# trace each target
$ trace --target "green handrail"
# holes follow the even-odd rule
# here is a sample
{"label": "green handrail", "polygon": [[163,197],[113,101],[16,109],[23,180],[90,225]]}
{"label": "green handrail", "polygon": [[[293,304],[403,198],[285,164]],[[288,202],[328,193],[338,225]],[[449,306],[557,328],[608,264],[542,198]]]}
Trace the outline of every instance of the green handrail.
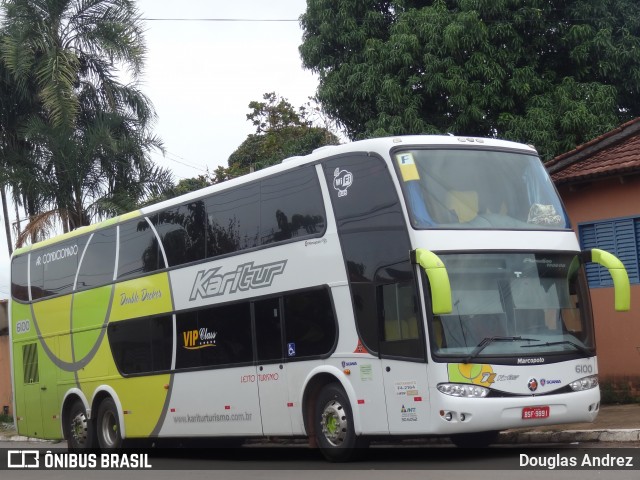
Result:
{"label": "green handrail", "polygon": [[425,270],[429,281],[431,294],[432,310],[435,315],[448,314],[452,313],[452,293],[448,274],[445,266],[441,259],[435,254],[428,250],[419,248],[414,251],[413,255],[415,262]]}
{"label": "green handrail", "polygon": [[582,253],[592,262],[597,263],[608,269],[613,281],[614,287],[615,311],[630,311],[630,297],[631,299],[629,278],[625,268],[621,261],[614,255],[606,251],[595,248]]}

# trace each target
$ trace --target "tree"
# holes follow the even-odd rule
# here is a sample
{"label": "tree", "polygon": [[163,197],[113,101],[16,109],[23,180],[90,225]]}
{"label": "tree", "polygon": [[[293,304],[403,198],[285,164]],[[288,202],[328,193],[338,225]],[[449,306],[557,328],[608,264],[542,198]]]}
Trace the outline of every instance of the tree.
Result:
{"label": "tree", "polygon": [[229,158],[226,176],[216,169],[216,178],[234,177],[278,163],[284,159],[293,156],[309,154],[315,149],[325,145],[338,144],[338,138],[326,128],[314,126],[309,118],[309,107],[300,107],[297,112],[288,101],[272,92],[263,94],[263,102],[251,101],[248,107],[253,110],[246,116],[256,127],[256,134],[250,134],[247,138]]}
{"label": "tree", "polygon": [[[7,189],[11,195],[11,199],[16,207],[24,202],[35,213],[36,207],[42,203],[42,196],[37,192],[32,159],[32,145],[26,141],[20,129],[23,123],[29,116],[37,114],[39,107],[36,99],[36,95],[32,85],[20,88],[14,78],[9,72],[4,64],[0,63],[0,167],[0,191],[8,250],[12,254],[12,233],[9,219]],[[0,35],[0,45],[3,40]],[[19,224],[19,216],[16,215]]]}
{"label": "tree", "polygon": [[[72,230],[93,220],[128,211],[146,197],[170,186],[169,173],[152,165],[149,154],[152,149],[161,148],[161,141],[150,133],[155,115],[151,104],[134,83],[125,84],[116,73],[125,69],[135,82],[142,69],[145,50],[139,14],[132,0],[5,0],[2,4],[5,16],[0,54],[3,63],[21,93],[30,92],[38,106],[16,129],[30,150],[28,170],[34,189],[22,198],[32,223],[26,230],[36,234],[42,225],[50,225],[52,216],[61,220],[64,231]],[[21,187],[15,177],[18,171],[12,169],[5,183]]]}
{"label": "tree", "polygon": [[[156,203],[189,193],[190,192],[199,190],[211,185],[215,182],[206,175],[199,175],[196,177],[181,179],[178,183],[147,199],[142,206],[150,205]],[[224,167],[218,167],[224,169]]]}
{"label": "tree", "polygon": [[326,112],[343,125],[350,138],[417,133],[452,133],[506,138],[536,144],[545,160],[570,149],[640,114],[640,5],[634,0],[568,0],[561,2],[532,0],[309,0],[301,21],[304,33],[300,51],[304,66],[319,74],[318,99]]}
{"label": "tree", "polygon": [[[297,110],[285,99],[272,92],[263,94],[263,101],[253,101],[249,103],[250,113],[245,116],[256,128],[256,133],[250,135],[231,155],[228,160],[228,167],[218,166],[213,172],[182,180],[174,187],[151,199],[151,203],[171,198],[234,178],[269,166],[280,162],[284,159],[292,156],[305,155],[322,146],[338,143],[338,137],[330,131],[331,125],[315,102],[311,101]],[[217,228],[213,233],[218,239],[216,244],[237,241],[237,225],[227,225],[222,228]],[[307,219],[292,219],[297,228],[307,228]],[[315,127],[316,122],[324,125]]]}

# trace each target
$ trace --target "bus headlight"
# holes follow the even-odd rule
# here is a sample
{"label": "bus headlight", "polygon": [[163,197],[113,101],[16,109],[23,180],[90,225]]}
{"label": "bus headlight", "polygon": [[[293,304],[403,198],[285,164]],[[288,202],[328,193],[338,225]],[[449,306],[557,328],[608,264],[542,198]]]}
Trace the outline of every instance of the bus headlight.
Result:
{"label": "bus headlight", "polygon": [[585,377],[570,383],[569,386],[574,391],[581,391],[590,389],[598,386],[598,378],[596,374],[591,376]]}
{"label": "bus headlight", "polygon": [[467,384],[443,383],[437,385],[437,389],[444,394],[456,397],[477,398],[482,398],[487,396],[489,392],[489,389],[480,386]]}

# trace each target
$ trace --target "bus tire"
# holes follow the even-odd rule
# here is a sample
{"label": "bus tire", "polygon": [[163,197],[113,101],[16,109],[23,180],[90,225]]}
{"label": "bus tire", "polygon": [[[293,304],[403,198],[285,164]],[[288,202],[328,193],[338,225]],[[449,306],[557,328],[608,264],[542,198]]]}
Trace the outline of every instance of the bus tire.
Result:
{"label": "bus tire", "polygon": [[486,431],[484,432],[478,432],[452,435],[450,438],[453,444],[460,448],[485,448],[492,444],[497,442],[500,432],[501,431]]}
{"label": "bus tire", "polygon": [[92,423],[88,417],[84,404],[80,399],[76,399],[66,413],[63,428],[69,451],[77,451],[85,449],[90,449],[95,447],[95,438]]}
{"label": "bus tire", "polygon": [[110,450],[122,447],[123,440],[120,430],[119,415],[115,403],[112,398],[108,397],[101,402],[98,409],[98,413],[96,419],[96,429],[98,444],[101,450]]}
{"label": "bus tire", "polygon": [[318,447],[325,458],[332,462],[343,462],[353,459],[360,449],[366,447],[366,440],[356,436],[352,410],[349,400],[342,387],[334,383],[323,386],[320,391],[315,402],[314,419],[315,440]]}

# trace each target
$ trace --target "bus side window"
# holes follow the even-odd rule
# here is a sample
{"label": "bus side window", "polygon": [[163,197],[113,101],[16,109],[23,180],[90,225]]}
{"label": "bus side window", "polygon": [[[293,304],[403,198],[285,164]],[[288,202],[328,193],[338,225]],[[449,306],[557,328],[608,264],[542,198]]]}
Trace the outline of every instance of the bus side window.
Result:
{"label": "bus side window", "polygon": [[110,323],[107,330],[109,342],[117,368],[124,375],[165,371],[170,370],[173,342],[173,324],[171,315],[161,316]]}
{"label": "bus side window", "polygon": [[284,312],[286,339],[287,346],[293,346],[293,350],[287,349],[287,357],[291,360],[302,357],[307,357],[328,355],[335,345],[337,334],[336,323],[328,289],[306,291],[284,295]]}
{"label": "bus side window", "polygon": [[53,251],[47,248],[41,251],[41,255],[43,267],[43,290],[44,296],[71,294],[78,267],[78,263],[84,249],[88,236],[81,236],[55,245]]}
{"label": "bus side window", "polygon": [[411,284],[393,284],[380,287],[382,300],[382,310],[384,325],[384,341],[390,341],[414,339],[419,339],[418,313],[415,305],[416,301],[415,294],[413,294]]}
{"label": "bus side window", "polygon": [[23,255],[21,256],[17,256],[13,258],[11,266],[11,293],[14,299],[22,301],[29,301],[28,282],[28,278],[27,273],[29,255]]}
{"label": "bus side window", "polygon": [[248,302],[234,304],[181,313],[176,315],[177,334],[176,369],[203,368],[232,364],[249,363],[253,360],[253,345],[251,331],[251,319],[250,306]]}
{"label": "bus side window", "polygon": [[[322,163],[334,212],[351,290],[358,334],[364,346],[369,352],[377,353],[384,333],[379,322],[380,316],[377,286],[413,279],[413,275],[409,259],[410,243],[402,207],[389,171],[384,162],[374,155],[354,153],[349,155],[330,158]],[[384,274],[384,278],[378,278],[379,272],[391,265],[395,266],[392,270]]]}
{"label": "bus side window", "polygon": [[165,267],[163,258],[159,249],[158,241],[153,231],[144,217],[136,220],[124,223],[119,226],[120,232],[120,242],[118,272],[117,276],[119,280],[141,275],[145,273],[149,273]]}
{"label": "bus side window", "polygon": [[404,282],[385,285],[378,287],[378,298],[380,321],[382,322],[381,329],[380,353],[384,356],[388,356],[421,359],[425,358],[422,344],[419,312],[413,282]]}
{"label": "bus side window", "polygon": [[163,245],[169,267],[204,259],[205,257],[206,232],[205,228],[206,220],[204,201],[195,201],[188,204],[160,212],[153,222],[160,237]]}
{"label": "bus side window", "polygon": [[211,257],[232,253],[242,250],[259,246],[260,210],[260,184],[255,182],[215,194],[205,200],[208,219],[207,229],[208,233],[206,256]]}
{"label": "bus side window", "polygon": [[324,230],[325,216],[322,197],[316,173],[313,168],[308,167],[264,179],[260,182],[261,186],[261,244],[267,244],[320,233]]}
{"label": "bus side window", "polygon": [[283,357],[281,313],[280,302],[280,298],[271,298],[264,300],[256,301],[253,305],[257,358],[258,362],[281,361]]}
{"label": "bus side window", "polygon": [[116,227],[109,227],[95,232],[90,238],[80,265],[76,286],[76,290],[88,288],[92,288],[113,282],[115,263],[116,237]]}

